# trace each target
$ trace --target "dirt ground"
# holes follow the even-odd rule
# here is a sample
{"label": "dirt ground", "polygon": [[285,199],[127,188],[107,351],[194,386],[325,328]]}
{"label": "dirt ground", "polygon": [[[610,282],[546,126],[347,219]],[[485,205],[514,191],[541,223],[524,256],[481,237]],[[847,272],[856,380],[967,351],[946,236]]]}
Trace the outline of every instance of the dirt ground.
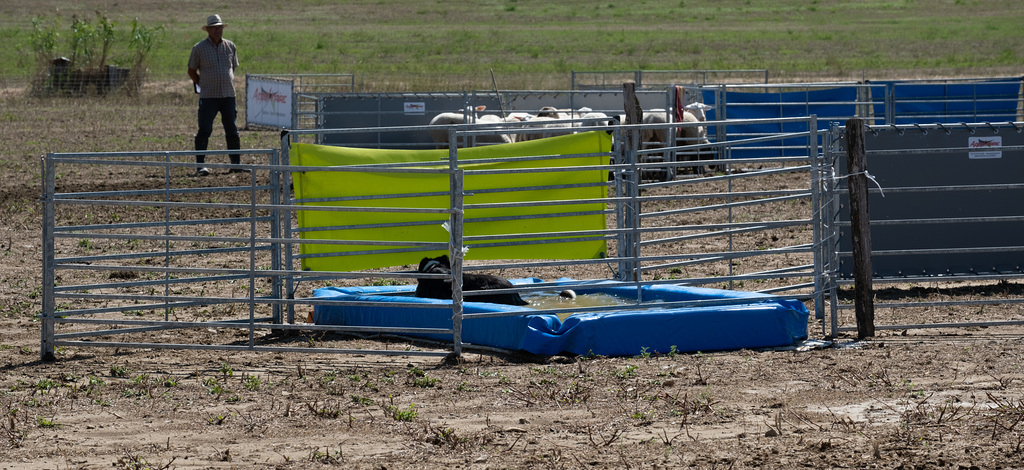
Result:
{"label": "dirt ground", "polygon": [[[0,469],[201,468],[510,468],[798,468],[1001,469],[1024,468],[1024,326],[972,327],[944,330],[880,330],[875,338],[859,342],[845,334],[832,343],[823,339],[821,321],[811,318],[808,342],[781,349],[645,355],[627,358],[525,357],[470,350],[460,358],[403,355],[406,350],[446,351],[437,345],[394,338],[303,334],[260,339],[284,346],[309,347],[309,353],[261,353],[194,350],[60,348],[54,362],[40,362],[40,232],[38,155],[50,151],[70,151],[187,149],[190,142],[192,103],[184,96],[167,92],[146,101],[114,105],[92,102],[88,113],[77,106],[5,97],[0,192],[3,219],[0,231]],[[1021,320],[1019,305],[879,310],[879,319],[889,323],[959,319]],[[934,300],[956,294],[978,299],[1023,296],[1020,282],[963,287],[911,286],[881,289],[878,297],[905,295]],[[240,333],[211,330],[173,332],[176,341],[202,345],[229,342]],[[316,353],[314,347],[387,349],[395,355],[335,355]],[[266,131],[244,131],[244,148],[273,147],[277,134]]]}
{"label": "dirt ground", "polygon": [[[1023,468],[1021,330],[882,335],[865,343],[844,340],[831,347],[813,341],[803,347],[764,351],[738,351],[627,358],[554,358],[538,360],[470,352],[457,361],[436,358],[145,350],[67,350],[54,363],[38,361],[38,323],[25,318],[4,320],[1,438],[0,468],[315,468],[332,464],[352,468],[842,468]],[[323,338],[324,346],[359,347],[368,340]],[[401,352],[409,345],[392,339],[387,348]]]}

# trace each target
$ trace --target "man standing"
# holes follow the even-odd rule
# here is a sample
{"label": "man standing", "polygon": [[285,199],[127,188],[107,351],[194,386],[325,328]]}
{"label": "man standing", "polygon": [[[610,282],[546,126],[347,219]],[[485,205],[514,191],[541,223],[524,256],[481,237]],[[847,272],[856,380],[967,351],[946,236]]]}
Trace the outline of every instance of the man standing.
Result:
{"label": "man standing", "polygon": [[[188,61],[188,74],[199,94],[198,131],[195,137],[195,150],[207,150],[209,138],[213,130],[213,121],[220,112],[228,150],[240,149],[240,139],[236,123],[236,101],[233,83],[234,71],[239,65],[235,44],[231,41],[223,38],[223,29],[225,25],[217,14],[208,17],[206,25],[201,28],[209,34],[207,38],[194,45]],[[196,176],[207,176],[210,172],[209,168],[203,167],[206,155],[196,155],[197,168]],[[240,164],[240,154],[231,154],[230,159],[232,164]],[[242,172],[242,168],[232,168],[230,172]]]}

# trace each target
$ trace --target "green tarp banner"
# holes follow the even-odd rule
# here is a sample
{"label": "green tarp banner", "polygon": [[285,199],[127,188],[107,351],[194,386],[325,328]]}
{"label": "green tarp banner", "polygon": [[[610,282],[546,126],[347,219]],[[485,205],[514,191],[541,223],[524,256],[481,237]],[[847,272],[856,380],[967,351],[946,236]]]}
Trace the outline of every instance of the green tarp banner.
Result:
{"label": "green tarp banner", "polygon": [[[435,173],[407,173],[363,171],[307,171],[293,172],[294,192],[299,205],[362,207],[356,212],[311,210],[297,211],[301,239],[344,240],[346,244],[301,244],[302,268],[315,271],[347,271],[419,264],[421,257],[441,255],[447,251],[405,246],[401,242],[448,242],[451,236],[443,224],[449,220],[448,213],[381,212],[371,208],[450,209],[450,175],[441,171],[449,168],[448,149],[426,150],[363,149],[295,143],[289,149],[292,166],[333,166],[409,163],[408,168],[440,170]],[[548,232],[568,232],[554,237],[530,237],[526,239],[544,242],[514,246],[481,246],[504,241],[466,242],[465,259],[590,259],[602,257],[607,250],[605,240],[579,240],[581,236],[572,232],[606,229],[605,203],[584,203],[476,209],[467,206],[474,204],[602,199],[607,197],[607,170],[602,168],[570,171],[475,174],[473,170],[503,170],[608,165],[612,139],[608,133],[596,131],[532,141],[458,150],[458,168],[465,170],[463,236],[530,234]],[[473,162],[482,159],[549,156],[500,162]],[[367,251],[399,249],[403,252],[360,254]],[[548,187],[590,183],[588,187]],[[397,242],[389,246],[361,242]],[[349,200],[313,201],[325,198],[345,198]],[[587,156],[559,157],[559,155],[600,154]],[[435,193],[427,196],[407,196],[418,193]]]}

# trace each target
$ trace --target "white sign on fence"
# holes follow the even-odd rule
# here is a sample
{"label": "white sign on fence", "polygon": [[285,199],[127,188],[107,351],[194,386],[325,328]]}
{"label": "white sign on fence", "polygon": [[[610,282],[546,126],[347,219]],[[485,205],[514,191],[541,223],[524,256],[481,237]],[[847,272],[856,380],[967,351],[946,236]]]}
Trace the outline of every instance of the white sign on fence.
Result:
{"label": "white sign on fence", "polygon": [[1002,146],[1002,140],[1001,136],[993,136],[985,138],[970,137],[968,141],[968,145],[970,149],[969,155],[969,159],[989,159],[1002,157],[1002,152],[999,150]]}
{"label": "white sign on fence", "polygon": [[405,114],[410,115],[424,115],[426,110],[426,102],[404,102],[404,110]]}
{"label": "white sign on fence", "polygon": [[292,103],[293,83],[289,81],[247,77],[246,84],[247,91],[246,112],[246,123],[282,128],[293,128],[292,117]]}

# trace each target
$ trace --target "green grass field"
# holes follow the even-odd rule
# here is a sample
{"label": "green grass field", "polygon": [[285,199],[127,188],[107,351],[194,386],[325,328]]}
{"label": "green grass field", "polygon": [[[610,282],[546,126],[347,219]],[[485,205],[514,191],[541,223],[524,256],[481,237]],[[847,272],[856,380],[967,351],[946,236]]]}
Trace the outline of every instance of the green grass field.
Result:
{"label": "green grass field", "polygon": [[148,61],[150,79],[184,79],[189,47],[206,36],[200,28],[208,14],[220,13],[228,25],[224,35],[239,44],[242,74],[352,73],[363,91],[491,89],[491,69],[501,89],[554,89],[567,87],[571,71],[768,69],[773,82],[813,79],[905,78],[909,76],[1000,76],[1017,74],[1024,55],[1024,36],[1019,31],[1024,4],[1017,0],[657,0],[585,2],[581,1],[502,0],[484,1],[452,0],[256,1],[214,4],[199,1],[167,2],[152,0],[103,1],[7,0],[0,16],[0,73],[8,85],[30,75],[37,66],[32,46],[33,17],[59,32],[57,52],[70,49],[72,18],[95,20],[99,10],[120,29],[129,29],[133,18],[146,27],[162,27]]}

